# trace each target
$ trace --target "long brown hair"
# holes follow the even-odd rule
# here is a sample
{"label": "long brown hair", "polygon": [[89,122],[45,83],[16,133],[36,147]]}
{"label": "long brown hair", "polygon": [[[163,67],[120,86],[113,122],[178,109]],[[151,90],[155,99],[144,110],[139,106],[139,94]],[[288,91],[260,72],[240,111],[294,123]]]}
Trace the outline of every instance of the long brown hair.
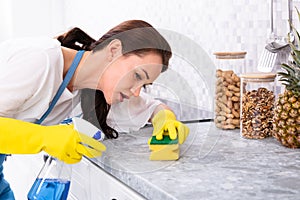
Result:
{"label": "long brown hair", "polygon": [[[61,43],[62,46],[78,50],[85,50],[94,52],[102,49],[110,43],[114,39],[119,39],[122,44],[122,51],[123,55],[135,54],[141,56],[151,52],[156,53],[161,56],[163,63],[162,72],[166,70],[169,64],[169,60],[172,56],[171,49],[168,43],[159,32],[148,23],[141,20],[129,20],[118,25],[110,30],[97,41],[95,40],[79,28],[74,28],[57,38]],[[118,137],[118,132],[107,125],[106,121],[110,106],[106,101],[103,92],[99,90],[87,89],[83,89],[81,95],[81,105],[83,113],[83,118],[90,122],[102,130],[108,139]],[[94,107],[90,106],[94,105]]]}

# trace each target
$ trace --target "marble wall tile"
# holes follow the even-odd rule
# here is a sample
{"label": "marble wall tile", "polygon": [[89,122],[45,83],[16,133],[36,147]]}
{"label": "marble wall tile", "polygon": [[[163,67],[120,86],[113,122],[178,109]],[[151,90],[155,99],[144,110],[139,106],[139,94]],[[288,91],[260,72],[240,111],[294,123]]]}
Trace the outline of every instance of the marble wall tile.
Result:
{"label": "marble wall tile", "polygon": [[[93,0],[89,0],[88,4],[93,5],[86,10],[82,8],[82,1],[76,0],[65,0],[66,15],[65,19],[67,27],[76,25],[81,27],[93,35],[99,36],[103,34],[115,24],[128,19],[142,19],[147,21],[159,29],[170,30],[187,37],[202,48],[215,65],[213,53],[217,51],[247,51],[245,62],[245,67],[247,72],[257,71],[257,64],[268,39],[271,33],[271,9],[270,11],[271,0],[206,0],[196,1],[188,0],[184,1],[176,0],[160,0],[142,1],[136,0],[120,1],[114,0],[103,2]],[[173,100],[180,97],[181,101],[199,107],[211,107],[212,98],[208,103],[207,99],[211,94],[203,77],[199,73],[195,73],[195,67],[189,61],[175,54],[172,59],[170,68],[176,72],[187,82],[186,84],[189,89],[193,90],[191,99],[197,96],[197,103],[189,102],[183,94],[170,90],[170,86],[160,87],[154,85],[148,92],[159,98],[168,98]],[[274,0],[274,33],[281,36],[285,36],[289,32],[288,23],[288,0]],[[300,0],[293,0],[291,9],[294,23],[298,27],[298,21],[295,6],[300,7]],[[182,87],[179,83],[177,87],[183,91]],[[215,66],[207,66],[203,63],[204,67],[217,67]],[[176,77],[174,77],[174,82],[176,81]]]}

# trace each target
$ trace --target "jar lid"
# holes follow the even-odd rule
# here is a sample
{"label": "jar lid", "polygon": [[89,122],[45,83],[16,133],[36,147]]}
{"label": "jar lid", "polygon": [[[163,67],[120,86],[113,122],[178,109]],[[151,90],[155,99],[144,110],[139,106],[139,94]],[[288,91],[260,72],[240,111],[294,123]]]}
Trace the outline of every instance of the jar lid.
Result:
{"label": "jar lid", "polygon": [[255,79],[273,79],[277,76],[276,75],[275,73],[247,73],[245,74],[240,74],[241,79],[242,78]]}
{"label": "jar lid", "polygon": [[246,52],[243,51],[239,52],[215,52],[214,55],[215,55],[217,59],[242,59],[246,57],[244,56],[248,53]]}

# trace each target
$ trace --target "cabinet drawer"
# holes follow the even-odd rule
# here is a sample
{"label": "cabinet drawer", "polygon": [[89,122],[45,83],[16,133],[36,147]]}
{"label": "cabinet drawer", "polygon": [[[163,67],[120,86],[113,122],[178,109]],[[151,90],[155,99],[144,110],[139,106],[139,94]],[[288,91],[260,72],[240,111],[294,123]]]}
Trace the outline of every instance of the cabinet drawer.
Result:
{"label": "cabinet drawer", "polygon": [[104,199],[107,200],[143,200],[146,199],[139,194],[126,185],[121,182],[111,175],[96,166],[92,164],[91,165],[91,190],[92,188],[91,199],[94,200]]}
{"label": "cabinet drawer", "polygon": [[69,199],[76,199],[80,200],[85,199],[90,199],[91,192],[90,181],[90,163],[87,161],[83,159],[82,160],[82,161],[72,166],[72,176],[71,181],[70,192],[69,197],[73,197]]}
{"label": "cabinet drawer", "polygon": [[72,172],[72,176],[69,197],[68,195],[68,199],[73,200],[83,200],[81,199],[90,200],[97,200],[101,199],[108,200],[144,200],[145,198],[117,179],[100,168],[96,166],[85,158],[83,158],[81,162],[73,165]]}

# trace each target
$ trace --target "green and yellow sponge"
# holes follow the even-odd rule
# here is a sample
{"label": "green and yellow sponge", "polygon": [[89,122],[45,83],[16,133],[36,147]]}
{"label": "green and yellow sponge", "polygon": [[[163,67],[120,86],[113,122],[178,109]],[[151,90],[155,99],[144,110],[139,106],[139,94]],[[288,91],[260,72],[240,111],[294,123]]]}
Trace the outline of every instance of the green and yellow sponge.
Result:
{"label": "green and yellow sponge", "polygon": [[151,151],[150,158],[148,159],[153,160],[178,160],[179,158],[179,148],[178,139],[173,140],[172,141],[168,135],[164,135],[162,140],[157,140],[155,136],[152,136],[151,141],[149,138],[149,147]]}

